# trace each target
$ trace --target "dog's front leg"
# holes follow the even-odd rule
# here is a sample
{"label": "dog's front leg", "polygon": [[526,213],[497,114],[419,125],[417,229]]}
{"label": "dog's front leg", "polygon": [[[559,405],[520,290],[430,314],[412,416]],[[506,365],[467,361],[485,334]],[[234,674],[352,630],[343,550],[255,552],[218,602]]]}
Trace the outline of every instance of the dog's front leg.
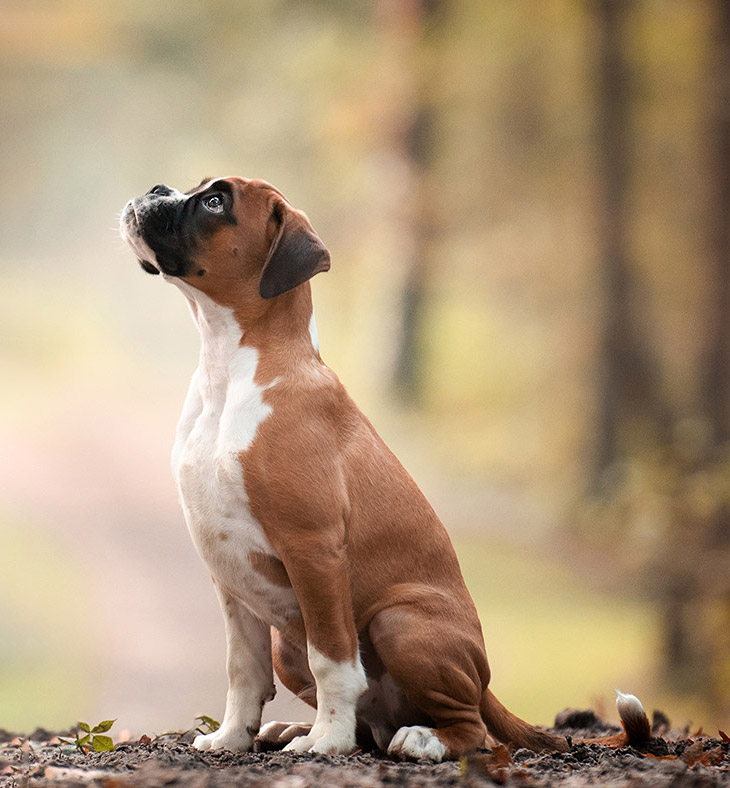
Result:
{"label": "dog's front leg", "polygon": [[219,729],[212,733],[198,736],[193,743],[200,750],[223,749],[238,752],[251,750],[254,738],[259,731],[263,704],[274,697],[275,692],[272,667],[270,627],[258,619],[243,605],[215,584],[224,618],[227,643],[227,657],[228,689],[224,719]]}
{"label": "dog's front leg", "polygon": [[360,659],[357,633],[353,617],[347,556],[343,543],[334,544],[326,539],[324,543],[309,544],[307,551],[301,550],[285,565],[301,607],[307,638],[307,656],[310,669],[315,681],[317,710],[315,721],[309,733],[292,740],[284,749],[299,752],[314,752],[328,754],[347,754],[355,750],[356,703],[367,687],[367,680]]}

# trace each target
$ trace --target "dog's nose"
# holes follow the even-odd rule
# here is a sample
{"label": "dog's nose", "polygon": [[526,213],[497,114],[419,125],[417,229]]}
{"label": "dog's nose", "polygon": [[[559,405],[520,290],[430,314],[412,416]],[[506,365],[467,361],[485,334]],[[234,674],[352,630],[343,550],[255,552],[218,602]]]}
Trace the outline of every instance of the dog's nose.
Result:
{"label": "dog's nose", "polygon": [[150,195],[169,196],[173,190],[165,184],[155,184],[146,194]]}

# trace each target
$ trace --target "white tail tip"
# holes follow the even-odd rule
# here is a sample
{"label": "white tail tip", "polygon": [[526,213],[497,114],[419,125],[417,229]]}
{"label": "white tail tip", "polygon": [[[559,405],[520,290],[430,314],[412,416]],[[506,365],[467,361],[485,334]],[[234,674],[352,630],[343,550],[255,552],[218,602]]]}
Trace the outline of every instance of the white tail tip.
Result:
{"label": "white tail tip", "polygon": [[651,736],[651,724],[640,701],[635,695],[626,693],[616,690],[617,694],[616,705],[628,742],[632,746],[645,746]]}
{"label": "white tail tip", "polygon": [[620,690],[616,689],[617,696],[616,700],[616,704],[619,715],[622,719],[627,716],[632,716],[645,715],[644,708],[640,701],[635,695],[621,692]]}

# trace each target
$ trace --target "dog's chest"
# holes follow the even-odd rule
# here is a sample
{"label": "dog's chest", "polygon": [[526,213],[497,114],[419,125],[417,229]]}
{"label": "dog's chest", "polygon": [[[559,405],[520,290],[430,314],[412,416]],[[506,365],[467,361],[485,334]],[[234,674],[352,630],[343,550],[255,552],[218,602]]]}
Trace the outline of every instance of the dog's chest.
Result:
{"label": "dog's chest", "polygon": [[265,389],[254,382],[258,355],[253,347],[237,346],[228,353],[222,348],[204,348],[200,365],[194,374],[179,423],[172,461],[186,521],[197,550],[208,566],[216,582],[246,605],[259,617],[274,625],[282,625],[299,611],[292,588],[279,586],[257,570],[263,556],[277,558],[260,524],[252,514],[244,484],[245,456],[263,421],[271,416],[272,408],[263,399]]}

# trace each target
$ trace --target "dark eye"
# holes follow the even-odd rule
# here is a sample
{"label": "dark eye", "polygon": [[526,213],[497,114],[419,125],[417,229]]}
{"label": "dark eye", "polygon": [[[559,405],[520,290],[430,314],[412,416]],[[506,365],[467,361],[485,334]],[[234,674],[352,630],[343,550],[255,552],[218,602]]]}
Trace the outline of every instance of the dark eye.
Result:
{"label": "dark eye", "polygon": [[224,200],[221,194],[213,194],[204,198],[202,201],[203,206],[210,212],[216,214],[221,214],[224,210]]}

